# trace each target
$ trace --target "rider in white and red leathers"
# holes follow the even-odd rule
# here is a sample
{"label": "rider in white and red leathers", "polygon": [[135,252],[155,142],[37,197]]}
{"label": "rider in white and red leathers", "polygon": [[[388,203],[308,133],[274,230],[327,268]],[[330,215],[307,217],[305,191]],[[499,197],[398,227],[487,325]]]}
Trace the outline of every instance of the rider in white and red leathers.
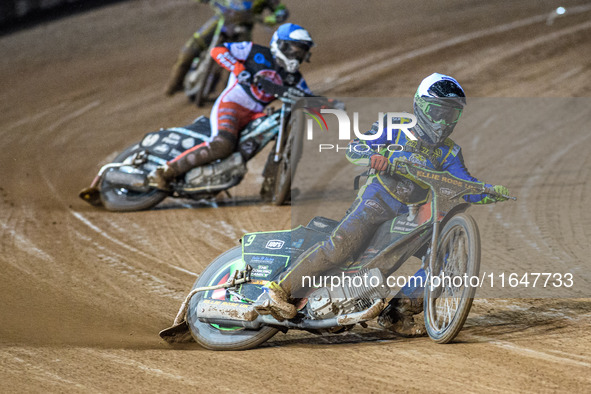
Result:
{"label": "rider in white and red leathers", "polygon": [[[236,138],[239,132],[252,120],[263,115],[264,108],[275,98],[258,88],[252,81],[257,77],[261,76],[279,85],[292,86],[311,94],[304,79],[297,69],[290,72],[283,67],[278,65],[270,48],[258,45],[251,42],[243,42],[239,43],[228,43],[221,47],[213,48],[211,55],[220,65],[231,72],[231,77],[227,86],[215,103],[211,113],[211,123],[214,133],[221,131],[229,133]],[[302,53],[306,52],[305,47]]]}
{"label": "rider in white and red leathers", "polygon": [[161,189],[166,189],[168,182],[195,167],[203,165],[215,160],[226,158],[234,151],[241,132],[252,120],[265,115],[263,110],[275,98],[253,83],[255,78],[261,76],[277,84],[300,89],[307,93],[312,94],[299,71],[300,64],[308,58],[310,49],[314,44],[308,32],[300,26],[293,24],[284,24],[277,29],[272,38],[270,48],[255,44],[251,42],[227,43],[212,50],[211,55],[223,67],[230,71],[231,75],[227,86],[215,102],[210,119],[212,131],[211,140],[194,147],[154,171],[150,176],[150,183]]}

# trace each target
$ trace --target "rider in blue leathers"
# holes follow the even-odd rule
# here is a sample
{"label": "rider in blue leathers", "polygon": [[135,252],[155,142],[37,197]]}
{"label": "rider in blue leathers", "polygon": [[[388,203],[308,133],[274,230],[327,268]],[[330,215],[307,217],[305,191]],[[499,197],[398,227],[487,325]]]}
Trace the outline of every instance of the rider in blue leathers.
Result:
{"label": "rider in blue leathers", "polygon": [[[375,140],[352,140],[346,156],[354,164],[368,166],[376,170],[376,174],[369,177],[352,206],[328,239],[312,247],[302,254],[279,283],[271,282],[267,285],[269,292],[263,294],[255,305],[260,314],[269,313],[279,319],[290,319],[298,312],[289,301],[291,296],[304,296],[296,292],[301,288],[301,277],[320,274],[358,254],[371,238],[380,224],[408,212],[407,204],[418,204],[426,201],[429,190],[407,178],[385,172],[396,160],[405,159],[439,171],[448,171],[456,177],[475,182],[479,181],[470,175],[464,164],[460,147],[449,138],[460,117],[466,101],[464,91],[455,79],[441,74],[433,74],[422,81],[414,97],[414,112],[418,123],[408,129],[418,140],[410,140],[402,130],[395,130],[389,140],[385,131]],[[422,289],[407,288],[402,289],[402,294],[397,295],[383,311],[378,321],[382,326],[406,336],[424,335],[424,328],[414,323],[412,315],[422,311]],[[465,196],[466,201],[473,203],[489,203],[504,200],[480,194]],[[496,192],[507,195],[508,191],[504,186],[493,186]],[[379,131],[377,122],[367,134],[375,134]],[[409,119],[396,119],[396,124],[409,123]],[[425,275],[421,269],[416,275]]]}
{"label": "rider in blue leathers", "polygon": [[[225,19],[222,33],[225,37],[224,42],[230,42],[251,41],[251,35],[255,22],[260,22],[272,27],[285,21],[289,15],[287,8],[278,0],[254,0],[250,1],[234,0],[197,0],[201,3],[209,3],[212,9],[216,12],[185,44],[181,50],[171,72],[170,78],[165,88],[165,94],[170,96],[177,92],[182,90],[182,86],[185,75],[189,70],[194,59],[209,46],[214,35],[219,20],[222,14]],[[267,16],[262,16],[266,10],[271,11]]]}

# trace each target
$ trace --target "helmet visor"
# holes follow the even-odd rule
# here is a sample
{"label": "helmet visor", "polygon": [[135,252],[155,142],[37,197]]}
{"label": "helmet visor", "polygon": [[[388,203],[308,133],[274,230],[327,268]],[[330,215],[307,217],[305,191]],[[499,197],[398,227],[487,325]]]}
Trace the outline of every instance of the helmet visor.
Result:
{"label": "helmet visor", "polygon": [[[454,106],[431,102],[421,98],[417,103],[422,111],[430,121],[437,124],[448,125],[453,125],[458,122],[461,116],[463,109],[458,107]],[[451,104],[450,102],[445,104]]]}
{"label": "helmet visor", "polygon": [[281,41],[278,46],[280,50],[286,58],[292,60],[296,60],[301,63],[305,60],[309,50],[309,45],[297,42],[291,41]]}

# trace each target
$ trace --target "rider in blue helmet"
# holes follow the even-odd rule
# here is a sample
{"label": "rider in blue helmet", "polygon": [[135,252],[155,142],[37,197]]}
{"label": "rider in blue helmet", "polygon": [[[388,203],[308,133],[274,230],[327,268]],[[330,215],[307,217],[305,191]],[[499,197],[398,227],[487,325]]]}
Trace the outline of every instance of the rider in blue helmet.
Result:
{"label": "rider in blue helmet", "polygon": [[310,49],[315,45],[307,30],[296,24],[288,23],[279,27],[273,35],[270,44],[271,52],[278,64],[284,68],[287,72],[292,73],[296,72],[299,68],[300,64],[309,58]]}
{"label": "rider in blue helmet", "polygon": [[297,88],[308,94],[312,94],[299,70],[300,63],[309,58],[308,52],[314,44],[308,31],[299,25],[291,24],[284,24],[277,29],[271,41],[271,48],[250,42],[227,43],[212,49],[211,54],[218,64],[232,73],[227,86],[217,99],[212,109],[210,118],[211,126],[211,140],[190,149],[164,165],[154,170],[149,177],[150,184],[157,188],[167,190],[170,181],[182,175],[191,169],[228,156],[234,151],[241,132],[251,121],[264,115],[264,108],[276,98],[254,83],[256,77],[262,77],[278,85]]}

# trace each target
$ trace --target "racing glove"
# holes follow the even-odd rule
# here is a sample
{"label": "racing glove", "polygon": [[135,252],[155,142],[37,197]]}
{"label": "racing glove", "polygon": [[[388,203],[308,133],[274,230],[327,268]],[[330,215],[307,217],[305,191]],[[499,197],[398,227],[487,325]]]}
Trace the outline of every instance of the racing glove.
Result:
{"label": "racing glove", "polygon": [[492,187],[495,192],[499,194],[498,196],[488,195],[487,195],[479,201],[474,204],[488,204],[498,202],[506,201],[507,199],[508,198],[501,196],[504,195],[509,195],[509,191],[505,186],[499,185],[495,185]]}
{"label": "racing glove", "polygon": [[278,23],[275,15],[269,15],[264,18],[263,23],[268,26],[272,27]]}
{"label": "racing glove", "polygon": [[502,196],[503,195],[509,195],[509,190],[504,186],[500,185],[497,185],[493,186],[494,191],[500,195],[494,197],[496,202],[505,201],[507,200],[507,198]]}
{"label": "racing glove", "polygon": [[386,157],[380,154],[375,154],[371,156],[370,161],[370,167],[378,171],[383,171],[387,169],[388,169],[389,161]]}

